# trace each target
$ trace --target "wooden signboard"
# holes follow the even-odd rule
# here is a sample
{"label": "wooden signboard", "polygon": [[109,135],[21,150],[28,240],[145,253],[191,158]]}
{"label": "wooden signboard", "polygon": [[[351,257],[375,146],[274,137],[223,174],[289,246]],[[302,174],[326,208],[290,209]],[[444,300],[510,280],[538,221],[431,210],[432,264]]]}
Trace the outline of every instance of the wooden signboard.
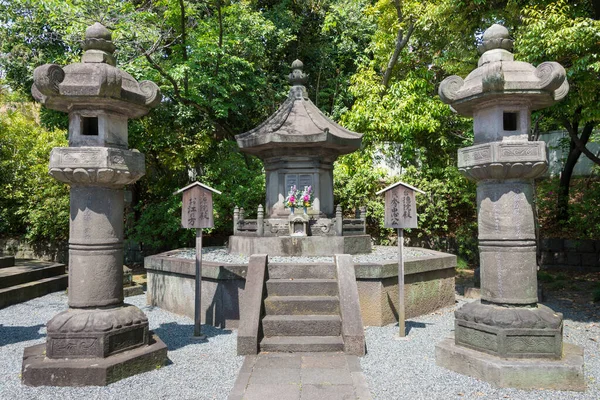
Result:
{"label": "wooden signboard", "polygon": [[417,217],[415,197],[415,192],[425,193],[424,192],[407,184],[399,182],[377,193],[378,194],[385,193],[385,207],[384,226],[387,228],[417,228]]}
{"label": "wooden signboard", "polygon": [[195,182],[173,193],[176,194],[183,193],[182,216],[181,224],[183,228],[192,228],[196,229],[196,251],[195,268],[194,337],[203,341],[206,337],[201,332],[201,299],[202,265],[202,228],[209,228],[214,226],[213,217],[213,210],[212,193],[222,194],[222,193],[199,182]]}
{"label": "wooden signboard", "polygon": [[182,215],[181,224],[183,228],[209,228],[214,226],[213,215],[213,208],[212,193],[222,194],[220,192],[198,182],[196,182],[176,192],[177,193],[183,193]]}
{"label": "wooden signboard", "polygon": [[398,307],[399,337],[403,339],[406,335],[405,322],[404,275],[403,242],[403,228],[417,228],[417,218],[415,198],[415,192],[424,193],[423,191],[402,182],[398,182],[376,193],[379,194],[385,193],[385,205],[384,226],[388,228],[396,228],[398,232]]}

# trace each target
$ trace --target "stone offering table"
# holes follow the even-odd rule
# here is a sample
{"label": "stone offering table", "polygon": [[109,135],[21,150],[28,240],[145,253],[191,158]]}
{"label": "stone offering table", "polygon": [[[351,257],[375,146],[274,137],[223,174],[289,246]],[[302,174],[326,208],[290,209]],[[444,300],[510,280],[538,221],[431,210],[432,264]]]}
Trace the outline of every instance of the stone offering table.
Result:
{"label": "stone offering table", "polygon": [[145,171],[144,155],[135,150],[128,150],[127,127],[128,118],[140,118],[161,102],[159,87],[149,81],[137,82],[132,76],[117,68],[110,32],[98,22],[86,30],[82,62],[62,67],[54,64],[39,66],[34,73],[33,96],[45,106],[69,114],[69,148],[53,148],[50,158],[50,174],[56,179],[70,185],[69,290],[69,309],[57,315],[47,323],[47,344],[28,347],[24,352],[22,378],[26,385],[80,386],[87,385],[104,385],[137,373],[151,370],[167,362],[166,345],[148,330],[148,319],[139,308],[123,303],[123,228],[124,186],[133,183],[143,176]]}
{"label": "stone offering table", "polygon": [[503,386],[522,388],[545,388],[579,390],[584,389],[583,358],[581,348],[562,344],[563,316],[538,303],[535,228],[533,205],[533,179],[542,175],[547,168],[546,143],[528,141],[531,111],[550,106],[566,96],[569,88],[564,68],[556,62],[544,62],[536,68],[527,63],[515,61],[511,51],[513,42],[504,26],[492,25],[484,34],[478,66],[465,80],[457,76],[448,77],[439,85],[440,98],[461,115],[474,117],[475,146],[459,149],[458,166],[463,175],[477,182],[478,221],[481,277],[481,300],[466,305],[455,312],[455,337],[441,342],[435,351],[438,365]]}

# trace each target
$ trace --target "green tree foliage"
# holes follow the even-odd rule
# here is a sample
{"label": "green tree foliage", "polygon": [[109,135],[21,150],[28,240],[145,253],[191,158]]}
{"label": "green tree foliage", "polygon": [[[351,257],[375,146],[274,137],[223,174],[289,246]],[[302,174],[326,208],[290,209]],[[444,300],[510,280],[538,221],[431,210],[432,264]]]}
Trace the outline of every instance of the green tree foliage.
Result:
{"label": "green tree foliage", "polygon": [[[428,192],[419,198],[420,229],[410,233],[433,247],[445,249],[450,244],[472,259],[475,234],[475,186],[459,176],[456,167],[456,149],[472,144],[471,120],[458,117],[437,96],[438,83],[451,73],[464,76],[476,67],[478,55],[475,49],[484,30],[496,21],[506,25],[516,39],[516,58],[535,63],[554,59],[566,67],[571,88],[567,101],[535,116],[539,130],[565,126],[583,142],[587,128],[598,121],[598,11],[591,0],[576,3],[559,0],[458,1],[454,0],[411,1],[407,0],[211,0],[201,2],[186,0],[124,1],[0,0],[0,71],[12,93],[29,96],[34,68],[45,63],[68,64],[80,60],[83,31],[96,20],[111,28],[117,49],[118,65],[139,80],[150,79],[158,83],[164,95],[161,105],[142,120],[130,121],[130,146],[146,154],[147,175],[130,188],[133,200],[127,220],[128,235],[154,251],[191,243],[192,233],[179,229],[179,198],[172,193],[196,178],[224,192],[223,196],[215,196],[215,236],[231,233],[231,216],[234,205],[243,206],[250,216],[264,200],[264,177],[261,163],[255,158],[239,153],[233,136],[253,128],[274,111],[287,95],[289,66],[296,57],[304,62],[309,96],[320,109],[350,129],[364,133],[364,147],[360,152],[342,157],[335,165],[335,201],[349,211],[366,204],[370,232],[383,243],[393,233],[382,228],[383,200],[373,193],[400,178]],[[46,136],[66,128],[66,115],[43,109],[40,116],[34,110],[1,114],[18,122],[4,124],[3,138],[13,150],[3,150],[1,162],[15,172],[16,161],[9,158],[17,145],[48,149],[59,142]],[[25,227],[25,220],[43,222],[62,215],[58,208],[46,219],[21,211],[13,213],[22,202],[3,198],[1,235],[28,232],[31,238],[65,236],[51,230],[61,225],[48,223],[46,228]],[[16,127],[29,124],[45,142],[19,142]],[[60,188],[63,199],[52,203],[66,214],[66,187],[45,175],[45,188]],[[33,170],[47,169],[47,154],[34,152],[24,165]],[[403,176],[390,176],[380,165],[381,159],[393,159]],[[570,150],[575,160],[584,149],[573,139]],[[3,182],[14,182],[15,176],[3,173]],[[590,129],[587,140],[595,140]]]}
{"label": "green tree foliage", "polygon": [[549,109],[539,112],[537,117],[544,128],[554,128],[558,126],[566,129],[570,137],[569,147],[560,177],[559,186],[555,192],[556,206],[556,220],[566,223],[570,220],[570,190],[572,174],[576,163],[582,153],[600,166],[600,158],[585,147],[589,141],[598,141],[598,134],[594,135],[594,129],[600,122],[600,111],[597,106],[600,98],[600,3],[591,1],[573,2],[558,0],[544,4],[532,4],[523,8],[523,25],[517,37],[516,46],[520,56],[535,64],[548,60],[556,60],[565,67],[570,86],[569,94],[565,100]]}
{"label": "green tree foliage", "polygon": [[66,136],[64,130],[47,130],[41,126],[38,117],[39,107],[31,103],[2,95],[0,101],[0,172],[0,235],[24,235],[30,241],[60,241],[68,239],[69,208],[68,188],[48,175],[48,160],[52,147],[66,146]]}

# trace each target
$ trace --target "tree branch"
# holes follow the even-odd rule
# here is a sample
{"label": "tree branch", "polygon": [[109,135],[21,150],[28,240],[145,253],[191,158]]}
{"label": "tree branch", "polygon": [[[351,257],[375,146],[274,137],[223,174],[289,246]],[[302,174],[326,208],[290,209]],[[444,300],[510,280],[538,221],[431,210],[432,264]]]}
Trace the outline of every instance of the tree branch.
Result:
{"label": "tree branch", "polygon": [[[399,55],[402,50],[407,44],[415,28],[415,24],[411,21],[405,34],[401,26],[398,29],[396,40],[395,48],[393,53],[389,61],[386,69],[384,74],[382,83],[384,87],[382,94],[383,96],[389,87],[392,71],[398,60]],[[394,5],[396,9],[399,24],[403,22],[404,18],[399,0],[394,0]]]}
{"label": "tree branch", "polygon": [[[186,38],[187,34],[186,29],[186,20],[185,5],[183,0],[179,0],[179,3],[181,15],[180,21],[181,29],[182,55],[183,62],[187,63],[188,59],[187,46],[187,42]],[[184,92],[185,96],[189,96],[189,78],[187,68],[184,72]]]}
{"label": "tree branch", "polygon": [[185,105],[191,106],[200,112],[217,128],[224,132],[228,138],[234,138],[234,133],[228,127],[220,123],[213,118],[212,117],[210,112],[211,111],[194,101],[181,95],[181,92],[177,81],[158,64],[157,64],[147,52],[144,52],[144,56],[149,63],[151,67],[155,69],[158,73],[172,85],[173,89],[173,96],[175,100]]}

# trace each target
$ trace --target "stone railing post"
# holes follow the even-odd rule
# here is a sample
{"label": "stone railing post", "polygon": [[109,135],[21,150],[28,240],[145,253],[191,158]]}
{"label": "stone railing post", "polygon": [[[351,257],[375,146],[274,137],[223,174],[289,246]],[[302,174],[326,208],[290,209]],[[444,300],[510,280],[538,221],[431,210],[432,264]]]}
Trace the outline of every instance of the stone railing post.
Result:
{"label": "stone railing post", "polygon": [[239,209],[236,205],[234,208],[233,219],[233,233],[235,236],[238,232],[239,213]]}
{"label": "stone railing post", "polygon": [[336,207],[336,214],[335,223],[336,235],[338,236],[342,236],[343,234],[343,218],[341,206],[338,204]]}
{"label": "stone railing post", "polygon": [[366,208],[365,206],[361,206],[360,209],[359,218],[363,223],[363,234],[366,234]]}
{"label": "stone railing post", "polygon": [[262,205],[262,204],[258,206],[257,215],[257,236],[263,236],[264,234],[264,209]]}

